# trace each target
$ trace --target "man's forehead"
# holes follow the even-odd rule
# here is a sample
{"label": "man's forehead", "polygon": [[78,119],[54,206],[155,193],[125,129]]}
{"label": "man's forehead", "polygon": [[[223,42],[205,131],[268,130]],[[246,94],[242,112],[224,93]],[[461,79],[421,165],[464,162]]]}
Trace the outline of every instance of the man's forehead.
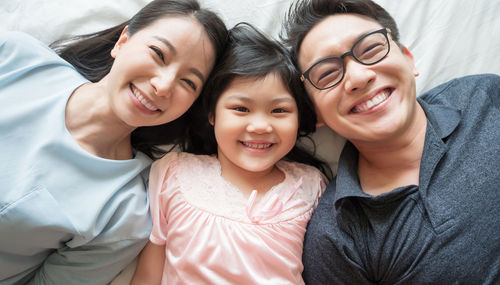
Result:
{"label": "man's forehead", "polygon": [[314,26],[304,38],[299,50],[299,64],[301,69],[305,69],[307,65],[318,60],[331,52],[335,52],[336,49],[340,49],[339,54],[344,53],[359,37],[368,32],[378,29],[382,27],[378,22],[368,17],[356,14],[338,14],[327,17]]}

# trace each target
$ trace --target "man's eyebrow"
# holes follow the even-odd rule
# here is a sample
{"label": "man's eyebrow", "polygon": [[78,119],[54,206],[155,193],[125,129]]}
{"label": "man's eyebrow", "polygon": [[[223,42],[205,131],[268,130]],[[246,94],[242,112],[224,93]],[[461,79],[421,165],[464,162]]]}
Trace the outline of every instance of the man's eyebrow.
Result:
{"label": "man's eyebrow", "polygon": [[[177,54],[177,50],[176,49],[166,38],[159,36],[154,36],[154,38],[160,41],[171,51],[174,56]],[[189,71],[193,73],[203,82],[205,82],[205,79],[201,71],[195,68],[190,68]]]}

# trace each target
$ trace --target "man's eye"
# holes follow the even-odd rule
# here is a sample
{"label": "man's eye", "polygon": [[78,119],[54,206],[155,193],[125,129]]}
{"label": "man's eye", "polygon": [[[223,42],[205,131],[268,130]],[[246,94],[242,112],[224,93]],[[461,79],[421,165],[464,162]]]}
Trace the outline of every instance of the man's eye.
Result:
{"label": "man's eye", "polygon": [[161,60],[163,63],[164,61],[164,57],[162,52],[161,49],[157,48],[158,47],[151,46],[150,49],[154,51],[158,56]]}

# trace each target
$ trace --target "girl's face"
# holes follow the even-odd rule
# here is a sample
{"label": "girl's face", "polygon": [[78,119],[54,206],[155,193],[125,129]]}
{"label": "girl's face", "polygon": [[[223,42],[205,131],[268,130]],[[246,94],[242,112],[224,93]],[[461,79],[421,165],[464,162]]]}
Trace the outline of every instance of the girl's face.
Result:
{"label": "girl's face", "polygon": [[137,32],[131,36],[124,30],[111,53],[115,60],[110,72],[104,79],[105,88],[110,95],[109,99],[111,108],[118,118],[134,129],[141,126],[152,126],[164,124],[174,120],[185,113],[199,95],[205,81],[214,64],[215,53],[214,48],[202,26],[195,18],[180,16],[174,17],[170,16],[156,21],[147,27]]}
{"label": "girl's face", "polygon": [[222,172],[241,173],[255,172],[264,173],[272,171],[275,164],[285,156],[294,146],[296,142],[299,122],[296,102],[283,83],[280,77],[274,74],[270,74],[263,78],[237,78],[233,80],[219,98],[215,108],[215,114],[210,118],[210,122],[214,127],[215,136],[218,144],[218,156],[221,166]]}

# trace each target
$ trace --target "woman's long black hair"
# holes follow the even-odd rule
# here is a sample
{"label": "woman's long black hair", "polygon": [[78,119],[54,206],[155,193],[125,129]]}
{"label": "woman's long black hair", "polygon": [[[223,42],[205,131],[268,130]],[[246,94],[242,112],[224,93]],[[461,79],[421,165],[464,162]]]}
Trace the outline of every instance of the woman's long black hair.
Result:
{"label": "woman's long black hair", "polygon": [[[218,99],[234,79],[238,77],[253,78],[257,79],[265,77],[270,74],[277,74],[297,103],[298,111],[299,126],[298,133],[298,139],[311,139],[309,135],[314,132],[317,120],[312,104],[307,97],[298,71],[294,65],[286,49],[278,42],[270,39],[263,34],[250,24],[246,23],[240,23],[230,30],[225,50],[220,60],[216,65],[208,79],[201,96],[202,100],[196,102],[193,108],[195,114],[189,133],[188,143],[185,148],[187,152],[212,155],[217,153],[217,143],[213,128],[208,119],[211,114],[215,116],[215,110]],[[285,160],[300,162],[314,166],[321,170],[327,177],[331,178],[331,171],[328,165],[314,156],[314,149],[311,153],[296,143],[292,150],[285,156]]]}
{"label": "woman's long black hair", "polygon": [[[227,30],[225,24],[216,14],[209,10],[201,8],[197,0],[154,0],[144,7],[129,20],[116,26],[99,32],[77,36],[57,41],[50,45],[60,56],[71,64],[85,77],[92,82],[97,82],[109,73],[114,60],[110,53],[124,28],[128,25],[127,32],[130,36],[147,27],[156,21],[171,15],[190,16],[198,20],[204,28],[209,37],[216,53],[216,61],[221,55],[227,36]],[[166,151],[158,146],[167,145],[184,145],[187,127],[191,115],[189,111],[179,118],[167,124],[156,126],[140,127],[133,131],[131,137],[131,143],[133,148],[142,152],[155,159]]]}

